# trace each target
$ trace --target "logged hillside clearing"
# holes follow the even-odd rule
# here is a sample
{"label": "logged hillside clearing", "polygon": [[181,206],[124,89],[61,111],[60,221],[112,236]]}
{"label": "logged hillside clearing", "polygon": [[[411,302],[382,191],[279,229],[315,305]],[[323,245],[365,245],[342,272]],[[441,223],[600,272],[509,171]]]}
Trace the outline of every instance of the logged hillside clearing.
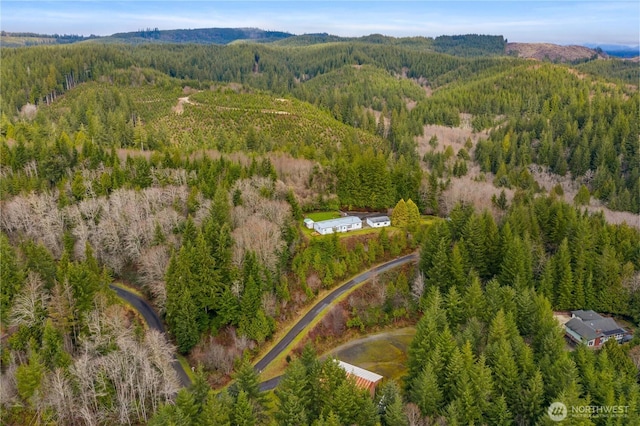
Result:
{"label": "logged hillside clearing", "polygon": [[605,59],[609,57],[606,53],[582,46],[574,45],[565,46],[547,43],[508,43],[506,46],[506,54],[516,54],[519,58],[524,58],[542,60],[548,60],[556,62],[569,62],[594,59]]}

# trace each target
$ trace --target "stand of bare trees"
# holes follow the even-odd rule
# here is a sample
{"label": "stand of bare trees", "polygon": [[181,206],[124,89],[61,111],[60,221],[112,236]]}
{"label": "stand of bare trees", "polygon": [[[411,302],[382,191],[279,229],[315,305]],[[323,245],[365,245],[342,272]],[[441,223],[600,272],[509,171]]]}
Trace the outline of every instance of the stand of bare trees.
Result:
{"label": "stand of bare trees", "polygon": [[88,198],[63,208],[59,208],[57,191],[46,193],[15,197],[3,204],[0,219],[0,228],[14,238],[25,238],[40,242],[58,258],[61,254],[63,245],[62,240],[65,228],[70,228],[75,240],[75,256],[79,259],[83,259],[86,242],[90,243],[95,250],[96,257],[105,265],[117,273],[129,262],[137,263],[146,250],[151,246],[158,230],[172,243],[173,229],[185,218],[183,210],[188,194],[187,186],[168,186],[160,188],[149,188],[139,191],[119,188],[107,197]]}
{"label": "stand of bare trees", "polygon": [[262,177],[254,177],[250,179],[238,180],[232,188],[232,193],[239,192],[241,196],[241,203],[233,208],[232,214],[234,230],[232,234],[235,244],[233,257],[235,264],[240,264],[247,252],[255,252],[260,262],[271,270],[275,269],[279,254],[287,246],[282,236],[282,230],[291,216],[291,210],[289,205],[286,201],[274,199],[275,186],[273,181]]}
{"label": "stand of bare trees", "polygon": [[[174,350],[160,333],[154,330],[148,330],[140,334],[135,331],[125,309],[119,305],[106,305],[105,298],[97,298],[95,307],[86,320],[87,330],[74,351],[74,357],[69,366],[45,367],[46,362],[34,347],[30,349],[27,362],[24,353],[11,352],[11,360],[6,370],[0,377],[0,402],[5,409],[26,404],[34,408],[36,423],[44,421],[44,415],[50,421],[67,425],[86,425],[146,423],[161,404],[172,401],[179,388],[177,377],[171,365]],[[28,325],[39,326],[33,322],[44,321],[45,315],[32,315],[28,311],[47,313],[47,298],[43,296],[42,284],[38,276],[31,275],[12,310],[12,326]],[[40,378],[29,399],[24,401],[25,378],[17,375],[18,370],[25,365],[36,365],[38,374],[29,377]]]}
{"label": "stand of bare trees", "polygon": [[0,218],[0,228],[10,236],[21,236],[42,243],[56,257],[60,256],[62,249],[62,239],[64,228],[64,217],[57,204],[57,192],[37,194],[33,193],[26,196],[17,196],[6,202],[2,203]]}

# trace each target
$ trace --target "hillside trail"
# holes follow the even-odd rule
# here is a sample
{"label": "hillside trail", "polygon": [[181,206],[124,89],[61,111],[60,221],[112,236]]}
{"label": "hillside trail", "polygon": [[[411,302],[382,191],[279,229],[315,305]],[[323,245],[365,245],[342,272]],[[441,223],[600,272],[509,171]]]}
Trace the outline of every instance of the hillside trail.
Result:
{"label": "hillside trail", "polygon": [[[178,115],[182,115],[184,112],[184,104],[196,105],[200,105],[198,103],[191,100],[190,95],[178,98],[177,104],[172,108],[172,112],[176,113]],[[259,112],[264,114],[285,115],[292,115],[290,112],[286,111],[271,109],[260,109]],[[219,106],[219,105],[214,107],[219,110],[242,111],[254,111],[253,109],[247,108],[229,107]],[[285,101],[287,100],[278,98],[276,101]]]}
{"label": "hillside trail", "polygon": [[184,104],[188,104],[197,105],[196,103],[190,100],[190,96],[184,96],[186,97],[182,97],[178,98],[178,102],[177,103],[172,109],[173,112],[179,115],[183,114],[184,110]]}

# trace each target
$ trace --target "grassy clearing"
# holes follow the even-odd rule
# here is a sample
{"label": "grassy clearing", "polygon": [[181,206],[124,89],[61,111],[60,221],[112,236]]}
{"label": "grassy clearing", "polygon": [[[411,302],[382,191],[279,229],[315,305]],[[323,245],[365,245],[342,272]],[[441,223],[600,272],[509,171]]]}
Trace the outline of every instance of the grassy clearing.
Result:
{"label": "grassy clearing", "polygon": [[332,356],[349,363],[353,364],[395,380],[400,383],[406,372],[407,350],[415,334],[415,327],[408,327],[402,329],[390,331],[355,339],[330,351],[322,356]]}
{"label": "grassy clearing", "polygon": [[[341,239],[353,236],[372,234],[379,234],[382,228],[375,228],[367,227],[362,229],[343,233],[339,233],[338,236]],[[387,227],[385,227],[388,237],[399,231],[401,229],[396,227],[390,226]]]}
{"label": "grassy clearing", "polygon": [[[367,227],[362,229],[351,231],[345,232],[341,232],[337,233],[339,239],[343,239],[355,236],[363,235],[378,234],[382,228],[375,228]],[[309,237],[319,238],[324,237],[331,238],[329,237],[333,234],[321,235],[312,229],[305,228],[304,226],[303,230],[304,234]],[[390,236],[399,231],[401,229],[391,226],[385,228],[389,236]]]}
{"label": "grassy clearing", "polygon": [[191,381],[193,383],[195,380],[195,376],[187,360],[184,356],[177,354],[176,353],[176,358],[181,365],[184,370]]}
{"label": "grassy clearing", "polygon": [[342,216],[341,215],[338,211],[324,211],[320,212],[314,212],[306,214],[305,217],[307,217],[313,220],[314,221],[320,221],[338,218]]}

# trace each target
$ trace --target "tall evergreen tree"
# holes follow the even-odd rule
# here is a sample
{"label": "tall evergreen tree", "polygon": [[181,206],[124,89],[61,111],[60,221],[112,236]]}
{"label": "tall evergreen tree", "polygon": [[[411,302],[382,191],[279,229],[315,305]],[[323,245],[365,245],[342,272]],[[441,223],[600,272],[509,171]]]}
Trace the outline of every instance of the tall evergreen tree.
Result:
{"label": "tall evergreen tree", "polygon": [[22,284],[22,273],[18,265],[14,249],[11,246],[8,239],[4,233],[0,233],[0,282],[2,283],[0,286],[0,320],[3,324],[7,323],[9,308],[14,297],[18,292]]}
{"label": "tall evergreen tree", "polygon": [[187,353],[198,343],[200,336],[197,321],[197,309],[193,301],[189,288],[185,288],[177,299],[176,310],[172,310],[171,317],[167,310],[168,320],[172,326],[173,333],[176,339],[178,350],[183,354]]}
{"label": "tall evergreen tree", "polygon": [[562,310],[570,310],[574,305],[573,294],[574,286],[570,260],[570,254],[568,246],[568,241],[565,237],[560,245],[558,252],[555,256],[554,260],[555,266],[555,273],[557,285],[557,297],[556,308]]}
{"label": "tall evergreen tree", "polygon": [[470,278],[470,283],[464,292],[462,301],[463,315],[463,320],[467,320],[471,318],[483,319],[487,315],[486,304],[486,300],[481,287],[480,281],[477,275],[473,274]]}
{"label": "tall evergreen tree", "polygon": [[294,426],[297,425],[302,426],[310,423],[306,409],[305,404],[309,397],[305,387],[306,381],[306,369],[301,360],[294,360],[288,367],[284,376],[275,392],[277,398],[278,410],[274,416],[280,425]]}
{"label": "tall evergreen tree", "polygon": [[455,244],[452,249],[450,255],[450,269],[451,285],[455,287],[461,293],[467,285],[468,276],[465,272],[464,257],[461,253],[462,244]]}
{"label": "tall evergreen tree", "polygon": [[303,401],[307,410],[309,419],[318,418],[322,410],[322,406],[317,402],[321,400],[322,390],[320,386],[321,374],[322,367],[320,362],[318,361],[316,352],[310,344],[307,344],[303,349],[300,359],[300,363],[304,366],[305,372],[305,379],[303,391],[307,396]]}
{"label": "tall evergreen tree", "polygon": [[490,274],[489,265],[490,267],[487,256],[486,236],[484,232],[484,227],[479,217],[475,214],[470,217],[463,231],[465,250],[469,257],[466,261],[466,263],[475,269],[475,270],[482,279],[488,278]]}
{"label": "tall evergreen tree", "polygon": [[200,423],[204,426],[231,426],[231,422],[234,412],[234,403],[233,399],[225,389],[220,394],[216,395],[211,391],[208,396],[202,412],[200,416]]}
{"label": "tall evergreen tree", "polygon": [[528,381],[523,392],[520,406],[523,420],[532,424],[536,423],[538,419],[543,411],[544,393],[544,387],[542,373],[538,370],[536,370],[532,377]]}
{"label": "tall evergreen tree", "polygon": [[446,291],[452,284],[451,269],[452,271],[451,262],[449,256],[449,248],[445,239],[441,239],[436,252],[433,258],[433,265],[431,269],[423,272],[425,273],[426,281],[429,287],[434,287],[439,289],[442,291]]}
{"label": "tall evergreen tree", "polygon": [[418,206],[409,198],[406,203],[407,213],[407,227],[413,230],[417,229],[420,223],[420,212]]}
{"label": "tall evergreen tree", "polygon": [[445,298],[445,307],[450,326],[454,331],[461,324],[463,317],[463,311],[462,300],[458,291],[455,286],[451,286]]}
{"label": "tall evergreen tree", "polygon": [[504,395],[500,395],[496,400],[492,406],[490,411],[489,418],[492,424],[503,426],[513,425],[513,420],[512,415],[507,405],[506,399]]}
{"label": "tall evergreen tree", "polygon": [[414,381],[413,386],[409,394],[410,398],[420,409],[421,413],[425,416],[434,416],[438,413],[443,401],[443,396],[438,381],[438,377],[434,372],[431,363],[427,363]]}
{"label": "tall evergreen tree", "polygon": [[492,353],[490,359],[494,376],[494,381],[497,392],[505,395],[508,407],[516,407],[518,403],[518,399],[521,391],[519,372],[513,356],[513,352],[509,344],[506,340],[502,340],[496,343],[495,349]]}
{"label": "tall evergreen tree", "polygon": [[404,228],[409,224],[409,212],[407,204],[404,199],[400,199],[397,203],[392,212],[391,219],[393,226]]}
{"label": "tall evergreen tree", "polygon": [[249,398],[247,394],[244,390],[240,390],[238,394],[234,410],[233,417],[233,426],[255,426],[257,423],[257,419],[253,407]]}
{"label": "tall evergreen tree", "polygon": [[239,392],[244,392],[247,398],[261,406],[265,403],[265,397],[263,393],[260,389],[259,381],[259,377],[252,365],[249,362],[245,357],[240,363],[233,375]]}
{"label": "tall evergreen tree", "polygon": [[378,409],[382,416],[382,424],[390,426],[407,426],[408,423],[405,415],[403,409],[402,399],[398,385],[393,381],[389,381],[381,388],[381,396],[378,403]]}

